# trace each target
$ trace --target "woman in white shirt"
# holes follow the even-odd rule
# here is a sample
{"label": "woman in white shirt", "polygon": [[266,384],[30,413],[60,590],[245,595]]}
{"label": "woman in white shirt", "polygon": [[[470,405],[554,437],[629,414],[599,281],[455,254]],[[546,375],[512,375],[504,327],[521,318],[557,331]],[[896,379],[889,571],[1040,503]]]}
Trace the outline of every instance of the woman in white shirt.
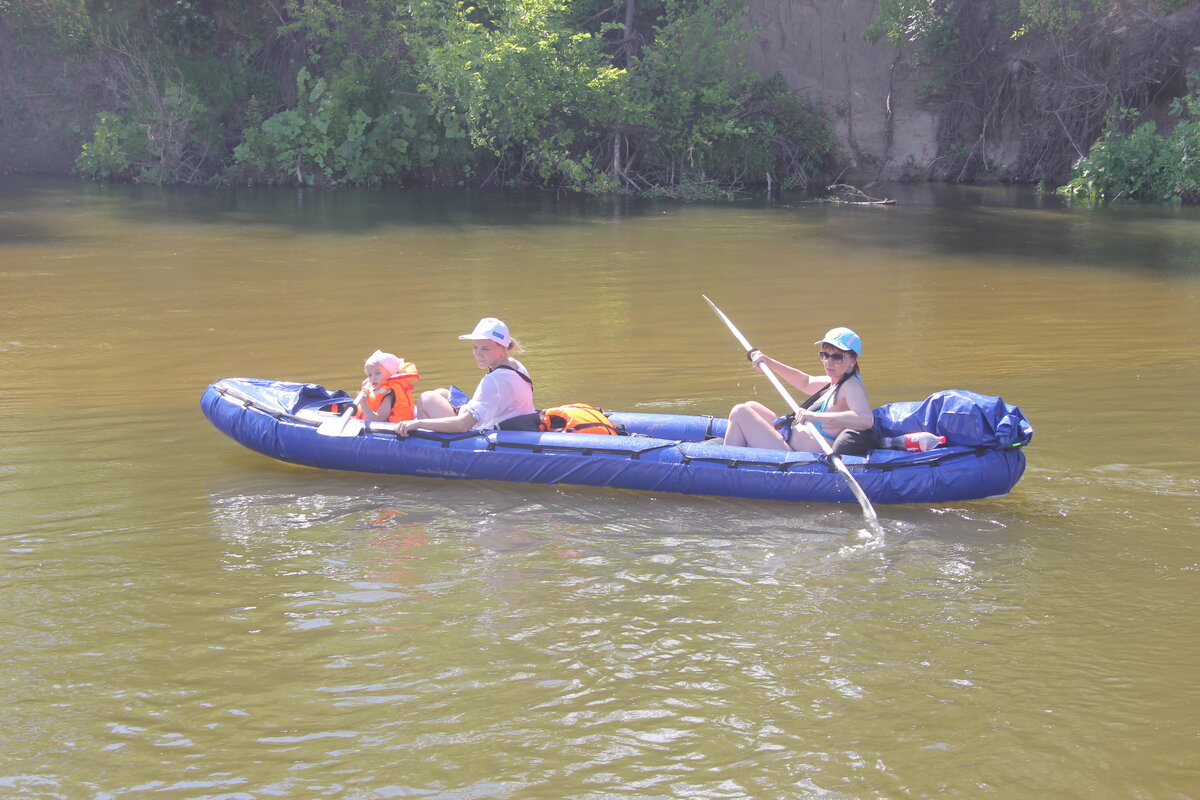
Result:
{"label": "woman in white shirt", "polygon": [[[456,407],[451,403],[450,389],[441,388],[422,393],[416,405],[416,419],[397,423],[396,433],[403,438],[416,429],[443,432],[464,432],[470,430],[491,430],[503,427],[511,427],[516,418],[535,414],[532,381],[526,368],[511,355],[521,349],[519,343],[511,337],[508,327],[498,318],[483,318],[471,333],[457,338],[472,341],[472,351],[479,368],[487,371],[471,398],[465,403]],[[536,423],[529,422],[517,429],[536,429]]]}

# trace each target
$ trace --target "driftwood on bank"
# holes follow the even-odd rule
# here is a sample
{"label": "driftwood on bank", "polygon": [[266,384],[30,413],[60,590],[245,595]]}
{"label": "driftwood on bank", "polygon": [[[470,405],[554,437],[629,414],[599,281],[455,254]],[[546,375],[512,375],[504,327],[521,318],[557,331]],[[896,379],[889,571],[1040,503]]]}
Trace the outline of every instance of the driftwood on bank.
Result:
{"label": "driftwood on bank", "polygon": [[875,205],[887,205],[896,204],[895,200],[870,196],[860,189],[852,185],[839,183],[825,187],[831,195],[821,198],[821,202],[848,204]]}

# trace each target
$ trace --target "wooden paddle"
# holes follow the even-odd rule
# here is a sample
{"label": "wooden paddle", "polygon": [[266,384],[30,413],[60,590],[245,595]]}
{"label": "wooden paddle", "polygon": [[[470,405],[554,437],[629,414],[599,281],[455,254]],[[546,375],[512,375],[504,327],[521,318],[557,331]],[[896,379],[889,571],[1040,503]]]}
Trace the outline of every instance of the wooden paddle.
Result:
{"label": "wooden paddle", "polygon": [[[870,501],[862,488],[851,474],[839,456],[835,455],[825,437],[809,422],[803,423],[813,438],[817,440],[835,468],[843,475],[862,508],[864,516],[872,528],[878,531],[879,527],[878,517]],[[773,371],[765,363],[759,366],[791,408],[792,412],[798,414],[801,409]],[[701,295],[728,328],[749,355],[754,349],[726,315],[706,296]]]}
{"label": "wooden paddle", "polygon": [[363,421],[352,419],[355,409],[352,403],[339,417],[322,422],[316,430],[319,435],[338,437],[348,437],[357,436],[363,429]]}

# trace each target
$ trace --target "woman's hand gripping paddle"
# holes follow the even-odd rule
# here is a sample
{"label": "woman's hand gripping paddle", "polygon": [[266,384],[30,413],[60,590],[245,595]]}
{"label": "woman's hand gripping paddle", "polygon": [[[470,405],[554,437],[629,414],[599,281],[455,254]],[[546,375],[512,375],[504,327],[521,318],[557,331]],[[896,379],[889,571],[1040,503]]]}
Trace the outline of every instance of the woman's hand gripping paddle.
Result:
{"label": "woman's hand gripping paddle", "polygon": [[[862,488],[851,474],[839,456],[833,454],[829,444],[812,423],[805,422],[805,428],[820,445],[834,466],[844,477],[849,487],[859,502],[866,520],[873,530],[879,531],[878,517],[870,501]],[[702,294],[703,298],[725,324],[749,355],[754,349],[726,315],[706,296]],[[798,414],[800,407],[767,364],[761,364],[761,369],[791,408],[792,412]]]}
{"label": "woman's hand gripping paddle", "polygon": [[355,407],[352,403],[339,417],[322,422],[316,430],[319,435],[338,437],[350,437],[357,436],[363,429],[362,421],[352,418],[355,411]]}

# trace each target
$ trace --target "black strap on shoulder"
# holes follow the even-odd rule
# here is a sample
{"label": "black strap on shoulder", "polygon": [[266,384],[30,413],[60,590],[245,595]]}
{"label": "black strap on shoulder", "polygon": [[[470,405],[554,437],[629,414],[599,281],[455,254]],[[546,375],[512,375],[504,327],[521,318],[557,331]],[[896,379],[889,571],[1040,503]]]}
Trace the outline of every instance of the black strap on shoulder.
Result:
{"label": "black strap on shoulder", "polygon": [[528,383],[532,388],[533,382],[530,377],[514,367],[507,364],[503,364],[494,368],[493,371],[504,369],[511,370]]}
{"label": "black strap on shoulder", "polygon": [[856,367],[856,369],[844,375],[835,385],[831,383],[808,398],[805,402],[799,406],[803,409],[809,409],[826,394],[831,391],[835,391],[840,388],[842,384],[859,374]]}
{"label": "black strap on shoulder", "polygon": [[834,388],[833,384],[829,384],[806,399],[800,406],[801,409],[808,409],[811,407],[826,394],[830,392]]}

